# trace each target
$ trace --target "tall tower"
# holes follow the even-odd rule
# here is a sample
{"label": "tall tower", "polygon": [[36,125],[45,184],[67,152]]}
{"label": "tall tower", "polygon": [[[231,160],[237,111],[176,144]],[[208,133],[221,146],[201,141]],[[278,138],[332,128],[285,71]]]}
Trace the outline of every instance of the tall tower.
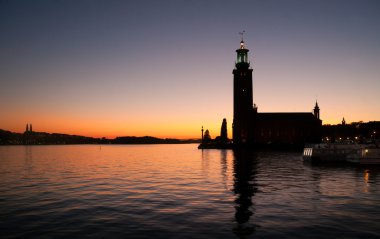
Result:
{"label": "tall tower", "polygon": [[252,91],[252,73],[253,69],[250,69],[250,64],[248,60],[248,54],[249,50],[245,48],[245,44],[242,36],[240,44],[240,48],[236,50],[237,58],[233,72],[234,78],[234,108],[233,131],[233,141],[235,145],[244,144],[250,143],[252,140],[250,136],[251,132],[252,118],[252,114],[253,110],[252,105],[253,100]]}
{"label": "tall tower", "polygon": [[314,108],[314,116],[318,119],[320,119],[320,109],[318,105],[317,100]]}

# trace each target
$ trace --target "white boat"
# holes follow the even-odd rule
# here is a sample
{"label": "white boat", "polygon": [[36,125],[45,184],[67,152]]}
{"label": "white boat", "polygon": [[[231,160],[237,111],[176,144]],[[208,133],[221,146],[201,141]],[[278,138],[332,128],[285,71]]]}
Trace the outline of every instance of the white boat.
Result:
{"label": "white boat", "polygon": [[363,148],[363,145],[357,144],[334,143],[329,143],[327,144],[316,144],[310,145],[305,147],[303,153],[303,159],[306,161],[326,163],[331,162],[347,162],[347,156],[357,153],[357,151]]}
{"label": "white boat", "polygon": [[347,155],[347,162],[349,162],[359,164],[380,164],[380,148],[374,145],[372,146],[370,146],[359,149],[355,151],[355,153]]}

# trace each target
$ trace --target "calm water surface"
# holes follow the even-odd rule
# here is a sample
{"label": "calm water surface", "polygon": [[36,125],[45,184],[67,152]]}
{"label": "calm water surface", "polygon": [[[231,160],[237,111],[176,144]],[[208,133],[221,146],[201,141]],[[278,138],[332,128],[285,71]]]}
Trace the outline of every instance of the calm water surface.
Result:
{"label": "calm water surface", "polygon": [[0,230],[2,238],[380,238],[380,168],[373,167],[331,166],[313,166],[302,162],[300,153],[278,152],[262,152],[256,153],[215,150],[197,150],[195,145],[111,145],[35,146],[0,146]]}

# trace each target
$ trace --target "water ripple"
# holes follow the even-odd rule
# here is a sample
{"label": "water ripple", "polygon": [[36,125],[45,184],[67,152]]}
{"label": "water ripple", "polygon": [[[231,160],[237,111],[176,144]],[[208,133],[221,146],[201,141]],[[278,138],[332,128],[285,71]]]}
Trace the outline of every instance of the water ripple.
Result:
{"label": "water ripple", "polygon": [[0,147],[0,228],[3,238],[173,238],[337,238],[379,238],[380,216],[380,185],[379,180],[380,170],[375,168],[335,167],[315,166],[304,164],[299,153],[279,152],[238,152],[218,150],[197,150],[195,145],[158,145],[142,146],[114,145],[106,146],[83,145],[79,146],[34,146]]}

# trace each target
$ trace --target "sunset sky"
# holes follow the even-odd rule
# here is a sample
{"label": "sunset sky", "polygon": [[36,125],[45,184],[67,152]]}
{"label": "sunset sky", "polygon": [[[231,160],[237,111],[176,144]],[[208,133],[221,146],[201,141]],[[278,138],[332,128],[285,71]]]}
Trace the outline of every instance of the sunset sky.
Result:
{"label": "sunset sky", "polygon": [[210,130],[212,138],[219,135],[222,119],[227,118],[229,136],[231,132],[233,105],[232,70],[240,40],[239,31],[246,30],[244,39],[250,51],[249,56],[253,70],[253,98],[260,112],[311,112],[317,98],[321,111],[321,118],[324,124],[337,124],[345,117],[347,122],[380,120],[380,1],[360,0],[314,0],[276,0],[225,1],[215,0],[137,1],[57,0],[12,1],[0,0],[0,129],[23,133],[26,123],[32,123],[34,131],[55,132],[109,138],[128,135],[185,138],[199,138],[202,125]]}

